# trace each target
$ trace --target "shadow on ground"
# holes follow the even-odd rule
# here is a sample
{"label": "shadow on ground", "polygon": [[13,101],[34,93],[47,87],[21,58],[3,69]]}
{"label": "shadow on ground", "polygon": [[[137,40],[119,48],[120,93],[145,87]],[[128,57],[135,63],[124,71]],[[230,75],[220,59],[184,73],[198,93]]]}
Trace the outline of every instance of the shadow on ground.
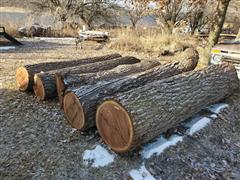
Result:
{"label": "shadow on ground", "polygon": [[[88,149],[93,149],[97,144],[106,147],[102,142],[95,129],[87,133],[83,134],[71,128],[64,118],[63,112],[59,108],[56,101],[38,103],[32,93],[21,93],[16,90],[2,89],[0,91],[1,99],[0,120],[0,144],[1,148],[0,155],[0,177],[3,179],[30,179],[28,178],[54,179],[127,179],[129,175],[130,170],[138,168],[143,162],[140,156],[137,152],[123,155],[116,155],[113,163],[107,166],[99,168],[95,168],[83,162],[83,152]],[[153,156],[149,159],[144,160],[145,166],[154,177],[165,179],[186,179],[190,178],[199,179],[226,179],[231,177],[235,178],[240,177],[240,156],[239,152],[240,144],[240,121],[240,99],[238,94],[226,100],[230,107],[222,112],[216,120],[210,125],[198,133],[190,137],[186,137],[184,141],[175,146],[168,148],[165,152],[158,156]]]}

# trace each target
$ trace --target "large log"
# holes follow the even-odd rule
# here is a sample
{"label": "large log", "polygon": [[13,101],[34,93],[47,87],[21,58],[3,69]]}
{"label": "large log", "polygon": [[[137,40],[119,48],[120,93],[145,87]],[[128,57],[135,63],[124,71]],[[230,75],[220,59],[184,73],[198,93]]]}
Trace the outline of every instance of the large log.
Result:
{"label": "large log", "polygon": [[217,102],[231,95],[236,90],[239,88],[239,82],[236,71],[233,65],[229,64],[224,64],[220,65],[213,65],[203,70],[195,71],[188,73],[182,74],[166,79],[159,81],[155,81],[135,89],[117,94],[113,97],[108,98],[98,107],[96,115],[96,124],[99,132],[104,141],[116,152],[124,152],[132,150],[149,141],[163,132],[178,125],[180,123],[207,106]]}
{"label": "large log", "polygon": [[55,74],[58,73],[63,74],[61,75],[65,76],[65,74],[73,74],[90,73],[107,70],[107,69],[111,69],[119,65],[124,64],[131,64],[138,63],[141,61],[140,60],[134,57],[128,56],[124,57],[120,57],[120,58],[106,60],[104,61],[77,66],[49,71],[45,73],[38,73],[34,75],[34,92],[38,100],[42,100],[51,99],[57,97],[57,91],[56,87]]}
{"label": "large log", "polygon": [[57,69],[61,69],[66,67],[70,67],[82,65],[90,63],[105,61],[105,60],[117,58],[121,57],[121,55],[116,53],[115,54],[111,54],[103,56],[88,58],[81,59],[70,61],[50,62],[46,63],[42,63],[30,65],[26,65],[18,68],[16,71],[16,80],[18,88],[21,91],[31,91],[33,90],[34,80],[34,74],[42,72],[44,72]]}
{"label": "large log", "polygon": [[57,91],[60,107],[63,108],[63,101],[64,93],[67,88],[76,88],[84,85],[96,83],[97,81],[108,80],[109,80],[129,75],[135,73],[141,72],[157,66],[160,65],[160,61],[144,61],[142,62],[130,65],[120,65],[112,69],[104,71],[102,71],[94,73],[76,74],[69,74],[69,73],[64,76],[59,73],[55,75]]}
{"label": "large log", "polygon": [[158,66],[143,72],[133,74],[120,78],[113,79],[109,81],[100,81],[99,83],[91,85],[81,87],[77,89],[68,90],[68,91],[64,97],[64,112],[67,119],[72,127],[85,131],[91,127],[95,126],[95,118],[96,108],[97,104],[103,100],[106,96],[113,95],[117,93],[126,91],[143,85],[152,81],[162,79],[188,71],[192,70],[196,67],[198,60],[198,54],[196,51],[192,51],[192,56],[184,60],[182,59],[174,63]]}

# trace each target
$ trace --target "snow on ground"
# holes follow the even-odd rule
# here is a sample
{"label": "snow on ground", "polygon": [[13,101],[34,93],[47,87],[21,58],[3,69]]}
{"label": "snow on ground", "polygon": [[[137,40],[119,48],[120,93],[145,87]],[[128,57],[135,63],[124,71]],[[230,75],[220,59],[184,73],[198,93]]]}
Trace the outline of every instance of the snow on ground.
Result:
{"label": "snow on ground", "polygon": [[166,139],[161,135],[155,142],[148,144],[147,145],[143,147],[143,149],[140,153],[142,157],[142,158],[146,159],[150,158],[153,154],[159,155],[167,148],[171,146],[175,145],[179,142],[183,140],[183,136],[173,135],[168,139]]}
{"label": "snow on ground", "polygon": [[137,170],[135,169],[130,171],[129,173],[133,180],[156,180],[149,172],[144,165],[144,164]]}
{"label": "snow on ground", "polygon": [[59,38],[49,37],[40,37],[42,38],[36,37],[37,40],[48,42],[52,43],[56,43],[60,44],[58,43],[62,44],[60,43],[67,44],[71,44],[75,43],[75,38],[69,37],[70,38],[63,37],[65,38],[61,38],[57,37]]}
{"label": "snow on ground", "polygon": [[85,152],[83,154],[83,159],[86,163],[87,165],[90,161],[94,162],[92,164],[92,167],[102,167],[107,165],[113,162],[114,160],[114,155],[109,153],[106,149],[99,145],[97,145],[95,149],[91,150],[85,150]]}
{"label": "snow on ground", "polygon": [[2,46],[1,48],[0,46],[0,51],[4,51],[8,50],[15,49],[15,46]]}
{"label": "snow on ground", "polygon": [[218,103],[220,104],[215,104],[208,107],[207,109],[211,111],[211,112],[216,114],[220,113],[221,110],[229,106],[228,104],[224,103]]}
{"label": "snow on ground", "polygon": [[213,114],[209,116],[213,119],[216,119],[217,117],[217,115],[215,114]]}
{"label": "snow on ground", "polygon": [[237,71],[238,78],[240,79],[240,66],[239,65],[235,65],[235,67]]}
{"label": "snow on ground", "polygon": [[190,122],[185,125],[185,126],[189,128],[188,130],[188,134],[191,135],[192,135],[198,131],[202,129],[206,126],[211,122],[211,119],[210,119],[206,117],[203,117],[199,116],[201,117],[196,117],[191,120]]}
{"label": "snow on ground", "polygon": [[[150,143],[144,146],[142,151],[140,152],[143,158],[146,159],[150,158],[153,154],[159,155],[167,148],[171,146],[175,145],[179,142],[182,141],[184,136],[174,135],[172,135],[169,139],[165,139],[161,134],[154,143]],[[192,135],[198,131],[202,129],[206,126],[211,122],[211,119],[206,117],[200,116],[195,116],[185,125],[188,129],[188,131],[187,131],[189,135]],[[206,108],[209,110],[213,113],[210,117],[214,119],[216,118],[218,113],[223,109],[229,106],[225,103],[218,103],[220,104],[215,104],[208,107]]]}
{"label": "snow on ground", "polygon": [[[183,141],[183,140],[185,136],[176,135],[172,135],[171,137],[167,139],[162,136],[164,135],[160,135],[153,143],[151,143],[144,145],[142,151],[141,149],[140,153],[143,159],[143,163],[139,169],[134,169],[129,172],[129,175],[135,180],[155,180],[155,179],[148,171],[145,167],[144,164],[144,159],[148,159],[149,158],[153,155],[159,155],[164,152],[164,150],[171,146],[175,145],[179,142]],[[91,166],[94,167],[102,167],[107,165],[113,162],[114,160],[115,155],[108,152],[106,149],[99,145],[98,145],[92,150],[86,150],[83,154],[83,160],[87,163],[92,162]],[[188,135],[192,135],[202,129],[210,123],[211,123],[211,119],[207,117],[201,116],[195,116],[187,123],[184,126],[188,128],[187,133]],[[210,110],[210,111],[215,114],[210,115],[211,118],[215,119],[220,111],[225,108],[229,105],[224,103],[218,103],[220,104],[215,104],[208,107],[206,109]]]}

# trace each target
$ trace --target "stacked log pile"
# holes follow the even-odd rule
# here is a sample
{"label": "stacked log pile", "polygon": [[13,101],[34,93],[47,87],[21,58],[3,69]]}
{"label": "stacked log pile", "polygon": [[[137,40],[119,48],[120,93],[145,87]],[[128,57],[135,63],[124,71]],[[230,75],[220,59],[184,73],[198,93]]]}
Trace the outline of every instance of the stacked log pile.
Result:
{"label": "stacked log pile", "polygon": [[79,34],[80,38],[81,38],[85,41],[91,41],[104,42],[108,40],[109,39],[109,35],[108,32],[94,31],[80,31]]}
{"label": "stacked log pile", "polygon": [[107,96],[132,89],[143,85],[153,81],[170,77],[184,72],[193,70],[196,66],[198,61],[198,55],[196,51],[190,49],[185,53],[185,58],[175,62],[161,66],[155,67],[143,72],[131,74],[127,76],[116,78],[106,81],[101,81],[97,83],[84,86],[80,87],[76,89],[68,89],[63,102],[65,115],[72,127],[83,130],[86,130],[94,126],[95,126],[95,116],[96,108],[97,104]]}
{"label": "stacked log pile", "polygon": [[107,55],[99,57],[88,58],[70,61],[66,61],[54,62],[44,63],[29,65],[24,66],[20,67],[16,70],[16,80],[18,88],[21,91],[33,91],[34,80],[34,76],[36,73],[45,72],[47,71],[59,69],[67,67],[71,67],[97,62],[101,62],[109,59],[118,58],[122,56],[119,54],[109,54],[111,55]]}
{"label": "stacked log pile", "polygon": [[109,59],[104,61],[87,64],[83,65],[66,68],[49,71],[46,73],[38,73],[34,75],[34,90],[35,94],[39,101],[40,100],[52,99],[56,97],[57,97],[57,91],[56,87],[55,74],[62,74],[60,75],[65,76],[68,74],[73,74],[92,73],[102,71],[114,68],[115,67],[122,64],[133,64],[138,63],[141,61],[140,60],[134,57],[128,56],[124,57],[120,57],[115,59]]}
{"label": "stacked log pile", "polygon": [[123,57],[118,54],[112,54],[99,57],[89,58],[71,61],[52,62],[25,66],[17,69],[16,76],[17,84],[20,91],[32,91],[33,89],[38,100],[47,100],[58,96],[59,102],[64,111],[65,116],[71,126],[82,131],[86,131],[90,128],[97,126],[98,131],[106,144],[113,150],[117,152],[126,152],[132,150],[149,141],[160,134],[177,125],[210,104],[217,102],[229,96],[239,88],[239,82],[236,71],[233,65],[226,63],[219,65],[213,65],[201,70],[194,70],[197,65],[199,57],[196,50],[189,48],[184,51],[178,58],[167,64],[162,64],[158,61],[142,61],[134,57],[128,56]]}
{"label": "stacked log pile", "polygon": [[69,89],[73,89],[80,88],[81,86],[93,84],[99,81],[105,81],[129,75],[133,73],[142,72],[152,68],[160,65],[160,62],[156,61],[146,61],[138,63],[130,65],[132,66],[126,65],[120,65],[115,68],[109,70],[96,72],[94,73],[74,74],[67,74],[59,73],[55,74],[56,84],[58,97],[60,106],[62,107],[63,105],[63,97],[67,88]]}

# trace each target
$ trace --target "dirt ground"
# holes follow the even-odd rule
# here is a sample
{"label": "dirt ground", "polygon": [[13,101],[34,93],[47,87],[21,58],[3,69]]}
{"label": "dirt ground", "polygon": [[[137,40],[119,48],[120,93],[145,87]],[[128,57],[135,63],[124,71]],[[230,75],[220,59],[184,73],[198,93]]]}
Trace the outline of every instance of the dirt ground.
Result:
{"label": "dirt ground", "polygon": [[[129,179],[129,170],[139,168],[143,161],[137,151],[129,154],[120,155],[116,155],[114,162],[107,166],[99,168],[94,168],[88,165],[83,162],[83,152],[87,149],[92,149],[99,144],[106,147],[102,142],[95,129],[87,133],[83,134],[73,130],[65,120],[62,111],[60,111],[56,100],[48,102],[38,103],[35,97],[31,94],[20,93],[17,89],[15,83],[15,70],[19,65],[51,61],[70,60],[90,56],[95,56],[115,52],[97,44],[86,44],[83,49],[76,50],[74,44],[70,40],[67,44],[60,42],[46,42],[38,40],[23,39],[25,45],[14,50],[0,52],[0,165],[0,179],[87,179],[91,180],[96,179]],[[144,163],[149,172],[157,179],[235,179],[240,179],[240,92],[225,100],[230,106],[222,111],[216,120],[205,128],[194,135],[186,137],[183,142],[169,148],[165,152],[158,156],[153,156],[149,159],[144,160]],[[133,54],[138,57],[143,57],[143,55]],[[143,58],[150,58],[146,56]]]}

